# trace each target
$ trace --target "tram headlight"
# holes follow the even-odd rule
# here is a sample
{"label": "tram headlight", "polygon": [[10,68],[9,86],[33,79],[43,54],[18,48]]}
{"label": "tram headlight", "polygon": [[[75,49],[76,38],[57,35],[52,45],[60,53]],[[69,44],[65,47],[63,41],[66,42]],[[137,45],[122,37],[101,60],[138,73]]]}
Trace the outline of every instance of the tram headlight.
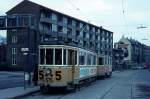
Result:
{"label": "tram headlight", "polygon": [[47,69],[46,72],[48,74],[52,73],[51,72],[51,69]]}

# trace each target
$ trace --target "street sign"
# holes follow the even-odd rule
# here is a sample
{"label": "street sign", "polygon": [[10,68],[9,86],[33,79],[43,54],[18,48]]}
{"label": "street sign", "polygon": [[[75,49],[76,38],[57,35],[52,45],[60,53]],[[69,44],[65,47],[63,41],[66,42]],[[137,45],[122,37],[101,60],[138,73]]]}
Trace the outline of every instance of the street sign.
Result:
{"label": "street sign", "polygon": [[21,51],[24,52],[28,52],[29,50],[29,48],[21,48]]}

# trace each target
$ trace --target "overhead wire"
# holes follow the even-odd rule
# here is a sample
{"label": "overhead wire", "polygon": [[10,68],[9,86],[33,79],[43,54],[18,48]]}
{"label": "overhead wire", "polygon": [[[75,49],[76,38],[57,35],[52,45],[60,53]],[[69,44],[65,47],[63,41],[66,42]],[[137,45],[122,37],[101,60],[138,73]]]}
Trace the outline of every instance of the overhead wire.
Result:
{"label": "overhead wire", "polygon": [[[73,4],[71,0],[67,0],[69,4],[72,4],[70,5],[76,9],[76,11],[77,11],[81,14],[87,19],[87,23],[91,23],[91,19],[90,21],[89,18],[87,18],[86,14],[85,16],[85,12],[84,14],[80,9],[81,8],[78,8],[74,3]],[[86,25],[84,27],[83,26],[81,30],[80,33],[86,29]]]}
{"label": "overhead wire", "polygon": [[81,14],[86,18],[88,23],[90,23],[92,21],[88,18],[87,17],[83,11],[81,11],[81,9],[74,4],[71,0],[67,0],[70,5],[74,8],[75,8],[75,10],[79,12]]}
{"label": "overhead wire", "polygon": [[125,4],[124,0],[122,0],[122,11],[124,23],[126,27],[128,26],[126,17],[125,12],[126,14],[125,8]]}

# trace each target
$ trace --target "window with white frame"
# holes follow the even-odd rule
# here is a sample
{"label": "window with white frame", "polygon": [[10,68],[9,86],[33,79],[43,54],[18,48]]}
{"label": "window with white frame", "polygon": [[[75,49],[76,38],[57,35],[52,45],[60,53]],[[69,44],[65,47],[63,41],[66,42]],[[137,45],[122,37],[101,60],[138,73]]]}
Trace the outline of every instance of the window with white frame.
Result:
{"label": "window with white frame", "polygon": [[12,60],[12,65],[17,65],[17,61],[14,57]]}
{"label": "window with white frame", "polygon": [[12,48],[12,54],[17,54],[17,48]]}
{"label": "window with white frame", "polygon": [[12,36],[12,43],[17,43],[17,36]]}

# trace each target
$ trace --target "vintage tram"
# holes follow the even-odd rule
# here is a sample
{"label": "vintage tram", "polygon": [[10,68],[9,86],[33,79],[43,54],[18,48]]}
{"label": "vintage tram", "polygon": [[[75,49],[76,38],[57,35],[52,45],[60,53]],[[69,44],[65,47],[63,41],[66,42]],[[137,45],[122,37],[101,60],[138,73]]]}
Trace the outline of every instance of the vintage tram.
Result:
{"label": "vintage tram", "polygon": [[104,74],[107,74],[108,70],[110,72],[106,67],[111,67],[109,66],[103,65],[100,56],[99,56],[95,53],[94,52],[79,48],[65,45],[40,45],[39,48],[39,56],[38,75],[38,84],[39,84],[42,91],[47,91],[49,87],[63,87],[67,89],[70,89],[75,88],[82,84],[96,80],[97,76],[101,76],[101,72],[103,73],[103,68],[101,67],[104,67],[107,69],[104,72]]}
{"label": "vintage tram", "polygon": [[97,60],[98,60],[97,65],[97,78],[106,77],[111,77],[112,73],[112,58],[109,56],[104,55],[106,56],[103,55],[98,55]]}

